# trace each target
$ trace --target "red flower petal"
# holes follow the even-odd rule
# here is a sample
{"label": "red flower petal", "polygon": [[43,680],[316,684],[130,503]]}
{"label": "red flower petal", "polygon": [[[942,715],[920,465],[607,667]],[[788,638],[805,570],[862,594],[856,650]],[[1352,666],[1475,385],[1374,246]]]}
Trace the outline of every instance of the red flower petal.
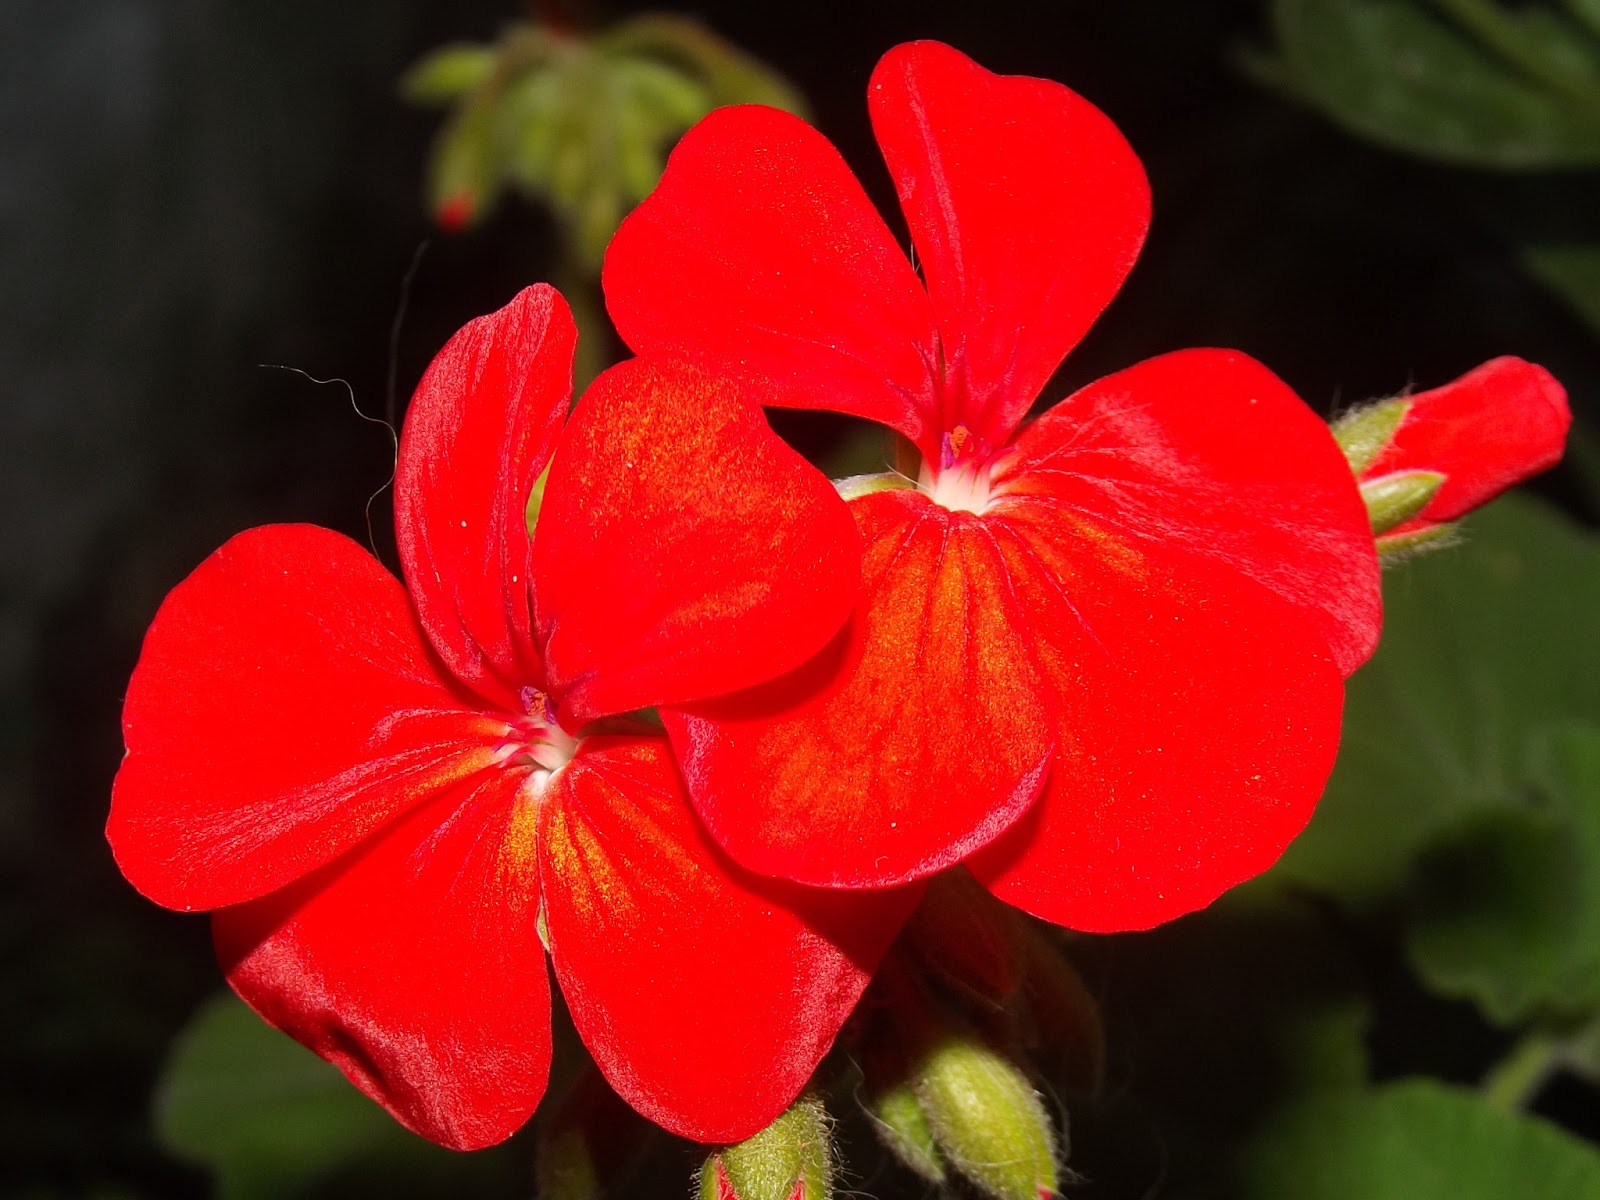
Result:
{"label": "red flower petal", "polygon": [[1450,384],[1414,395],[1393,439],[1362,474],[1363,481],[1402,471],[1424,470],[1444,473],[1445,481],[1418,517],[1392,532],[1401,533],[1425,524],[1453,521],[1526,477],[1553,466],[1561,457],[1571,416],[1564,388],[1542,367],[1511,356],[1485,363]]}
{"label": "red flower petal", "polygon": [[820,134],[790,114],[754,105],[716,110],[687,133],[673,152],[659,186],[620,227],[606,255],[604,281],[608,308],[624,340],[639,354],[675,353],[722,372],[763,378],[772,388],[764,403],[854,413],[899,430],[915,441],[939,435],[923,426],[933,407],[933,324],[926,294],[888,229],[837,152]]}
{"label": "red flower petal", "polygon": [[343,853],[395,814],[486,762],[493,731],[483,717],[463,709],[436,672],[401,584],[354,541],[320,527],[293,525],[252,529],[226,542],[168,596],[152,623],[128,690],[123,719],[127,755],[115,780],[107,834],[122,872],[144,895],[171,908],[206,909],[264,895]]}
{"label": "red flower petal", "polygon": [[214,938],[230,984],[263,1017],[339,1067],[353,1083],[417,1133],[457,1150],[479,1148],[501,1141],[525,1122],[543,1094],[551,1055],[549,983],[537,930],[538,886],[533,805],[517,793],[525,774],[499,771],[417,809],[353,853],[275,895],[214,914]]}
{"label": "red flower petal", "polygon": [[1142,167],[1120,132],[1101,111],[1057,82],[994,75],[950,47],[932,41],[897,46],[880,61],[869,88],[873,125],[907,216],[937,318],[944,369],[938,430],[949,433],[962,424],[992,450],[1001,446],[1061,361],[1113,297],[1138,255],[1149,221],[1149,190]]}
{"label": "red flower petal", "polygon": [[409,409],[400,446],[395,492],[397,540],[407,579],[423,625],[440,656],[458,678],[509,711],[521,712],[520,689],[540,681],[539,656],[532,637],[529,594],[531,549],[524,513],[533,485],[548,460],[570,403],[575,330],[566,302],[548,285],[527,288],[501,310],[470,322],[451,339],[425,373]]}
{"label": "red flower petal", "polygon": [[1244,354],[1199,348],[1163,355],[1097,381],[1056,405],[1020,434],[1016,454],[996,470],[995,486],[1004,492],[1049,494],[1102,530],[1205,554],[1261,582],[1311,617],[1346,675],[1372,654],[1382,624],[1378,567],[1367,513],[1347,465],[1323,422],[1270,371]]}
{"label": "red flower petal", "polygon": [[698,812],[723,848],[749,869],[814,885],[872,888],[920,877],[961,860],[1013,822],[1037,796],[1052,738],[1052,723],[1030,649],[1027,627],[992,539],[977,517],[936,507],[918,492],[896,491],[867,496],[850,504],[867,545],[863,566],[862,603],[847,632],[811,664],[771,685],[678,713],[663,713]]}
{"label": "red flower petal", "polygon": [[570,420],[551,470],[534,541],[538,627],[545,649],[550,690],[560,701],[562,719],[575,725],[593,717],[722,694],[786,672],[821,648],[847,619],[858,585],[859,542],[847,509],[825,477],[772,434],[760,409],[731,384],[676,361],[630,362],[608,371],[589,389]]}
{"label": "red flower petal", "polygon": [[920,888],[868,894],[812,892],[751,877],[724,862],[695,822],[663,738],[587,738],[574,760],[554,778],[542,806],[540,832],[547,926],[556,973],[578,1029],[612,1086],[642,1114],[680,1135],[706,1142],[735,1142],[753,1134],[774,1120],[802,1089],[861,993],[884,950],[916,903]]}
{"label": "red flower petal", "polygon": [[1310,816],[1336,755],[1342,700],[1342,679],[1309,615],[1228,566],[1171,542],[1145,541],[1048,499],[1015,502],[995,524],[1039,645],[1061,725],[1045,796],[1015,827],[966,865],[1002,899],[1057,924],[1096,932],[1146,928],[1204,906],[1226,889],[1268,868]]}

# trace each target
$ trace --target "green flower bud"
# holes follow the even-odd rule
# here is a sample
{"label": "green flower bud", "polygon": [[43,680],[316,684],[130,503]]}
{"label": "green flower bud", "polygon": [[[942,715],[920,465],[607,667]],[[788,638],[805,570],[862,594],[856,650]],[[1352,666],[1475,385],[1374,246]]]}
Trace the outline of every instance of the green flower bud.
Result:
{"label": "green flower bud", "polygon": [[430,53],[406,72],[400,84],[401,94],[412,103],[423,105],[440,105],[449,103],[483,85],[494,71],[498,55],[493,47],[457,43],[441,47]]}
{"label": "green flower bud", "polygon": [[713,1153],[701,1169],[698,1191],[700,1200],[829,1200],[832,1196],[832,1147],[828,1117],[820,1099],[809,1095],[803,1096],[768,1127],[743,1142]]}
{"label": "green flower bud", "polygon": [[991,1200],[1038,1200],[1056,1194],[1059,1178],[1057,1145],[1051,1122],[1041,1100],[1024,1073],[1012,1062],[978,1037],[951,1029],[920,1054],[912,1070],[913,1087],[945,1161]]}
{"label": "green flower bud", "polygon": [[907,1051],[890,1012],[877,1019],[858,1049],[865,1083],[860,1103],[881,1143],[901,1164],[928,1183],[944,1184],[948,1179],[931,1126],[910,1079]]}
{"label": "green flower bud", "polygon": [[601,1200],[609,1184],[614,1184],[636,1166],[656,1129],[617,1096],[595,1068],[589,1066],[543,1116],[537,1127],[535,1147],[535,1194],[539,1200]]}
{"label": "green flower bud", "polygon": [[934,1184],[945,1184],[947,1177],[932,1126],[910,1081],[902,1079],[877,1090],[869,1091],[863,1103],[864,1110],[871,1121],[880,1141],[901,1164],[925,1181]]}

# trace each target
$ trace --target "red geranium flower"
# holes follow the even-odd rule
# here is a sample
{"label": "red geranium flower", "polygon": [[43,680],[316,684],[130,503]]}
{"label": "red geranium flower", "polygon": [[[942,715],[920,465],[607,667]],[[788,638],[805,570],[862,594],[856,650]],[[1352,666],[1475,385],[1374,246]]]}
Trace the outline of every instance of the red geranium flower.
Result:
{"label": "red geranium flower", "polygon": [[1421,475],[1434,490],[1419,512],[1384,532],[1386,541],[1397,545],[1463,516],[1526,477],[1551,467],[1560,459],[1571,420],[1565,389],[1542,367],[1515,357],[1501,357],[1483,364],[1445,386],[1384,402],[1357,415],[1380,436],[1372,445],[1353,448],[1359,481],[1364,487],[1387,488]]}
{"label": "red geranium flower", "polygon": [[862,600],[847,632],[799,674],[732,700],[688,707],[666,719],[696,807],[721,845],[752,869],[809,883],[872,887],[914,878],[963,860],[1004,899],[1058,923],[1101,930],[1148,926],[1196,908],[1270,864],[1307,820],[1335,756],[1344,677],[1372,652],[1382,612],[1371,532],[1349,469],[1323,423],[1269,371],[1240,353],[1196,349],[1155,358],[1083,389],[1018,431],[1048,377],[1118,289],[1146,233],[1149,192],[1139,162],[1107,117],[1064,87],[1037,79],[995,76],[943,44],[917,43],[890,51],[870,82],[871,118],[910,227],[921,279],[832,146],[797,118],[759,106],[719,110],[683,138],[656,193],[623,225],[606,259],[606,296],[619,329],[635,351],[675,353],[767,387],[772,402],[863,415],[899,431],[920,449],[925,465],[917,489],[871,492],[850,504],[865,542]]}
{"label": "red geranium flower", "polygon": [[[600,378],[566,423],[575,333],[565,303],[541,286],[459,332],[429,368],[407,416],[396,480],[397,539],[410,592],[354,541],[312,525],[265,526],[234,537],[173,591],[153,621],[125,703],[126,758],[116,779],[108,834],[123,873],[148,897],[176,909],[214,909],[215,939],[231,985],[268,1020],[320,1053],[416,1132],[459,1149],[489,1145],[518,1128],[542,1096],[550,1058],[550,1002],[542,938],[580,1033],[613,1086],[645,1115],[690,1138],[734,1141],[767,1125],[807,1081],[914,896],[845,897],[759,881],[724,860],[697,827],[663,737],[638,721],[600,719],[724,692],[789,669],[819,648],[846,620],[857,586],[856,539],[845,509],[825,479],[773,436],[755,404],[687,366],[626,364]],[[535,539],[529,539],[523,507],[549,462]]]}

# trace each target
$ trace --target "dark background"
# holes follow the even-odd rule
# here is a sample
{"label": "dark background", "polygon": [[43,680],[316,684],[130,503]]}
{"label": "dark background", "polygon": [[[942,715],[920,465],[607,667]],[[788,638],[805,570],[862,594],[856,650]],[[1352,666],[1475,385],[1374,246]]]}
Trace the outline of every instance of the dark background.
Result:
{"label": "dark background", "polygon": [[[421,202],[422,171],[438,115],[405,108],[394,86],[406,65],[445,40],[491,38],[517,12],[507,2],[100,0],[9,0],[0,22],[0,920],[0,1196],[204,1195],[203,1177],[164,1158],[149,1134],[148,1093],[171,1036],[218,980],[203,919],[156,910],[120,880],[100,835],[120,746],[118,708],[143,630],[164,592],[232,532],[263,521],[314,521],[365,539],[365,506],[392,466],[388,433],[357,415],[347,392],[262,363],[347,380],[362,411],[379,416],[403,397],[451,331],[553,269],[552,226],[535,207],[512,203],[472,234],[444,239],[431,232]],[[1194,343],[1236,346],[1264,360],[1320,409],[1451,378],[1493,354],[1516,353],[1550,366],[1584,408],[1600,374],[1593,336],[1519,270],[1508,249],[1457,200],[1466,171],[1423,164],[1354,142],[1311,113],[1256,87],[1231,65],[1239,46],[1267,36],[1257,2],[973,2],[749,4],[728,0],[684,8],[789,76],[881,202],[889,188],[868,132],[863,89],[878,54],[912,36],[946,39],[994,70],[1061,79],[1108,111],[1146,161],[1156,198],[1151,240],[1128,286],[1057,381],[1061,388],[1158,352]],[[378,547],[391,561],[387,493],[373,505]],[[800,418],[783,426],[812,447],[827,430]],[[569,15],[598,20],[644,7],[617,4]],[[401,280],[426,240],[401,321]],[[1585,514],[1560,475],[1544,486]]]}

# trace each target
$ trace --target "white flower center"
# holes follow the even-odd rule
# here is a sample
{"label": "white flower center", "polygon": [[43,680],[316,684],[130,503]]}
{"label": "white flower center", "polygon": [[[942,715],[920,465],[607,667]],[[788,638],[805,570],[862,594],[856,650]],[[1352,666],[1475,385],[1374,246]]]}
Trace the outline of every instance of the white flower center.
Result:
{"label": "white flower center", "polygon": [[994,496],[991,486],[991,460],[964,426],[957,426],[953,433],[945,435],[938,467],[924,460],[918,479],[918,488],[936,504],[953,511],[962,511],[980,514],[988,508]]}
{"label": "white flower center", "polygon": [[580,740],[561,728],[546,697],[535,689],[526,688],[522,697],[525,714],[508,722],[506,736],[496,748],[497,761],[503,768],[531,768],[527,786],[537,795],[543,792],[551,777],[572,759]]}

